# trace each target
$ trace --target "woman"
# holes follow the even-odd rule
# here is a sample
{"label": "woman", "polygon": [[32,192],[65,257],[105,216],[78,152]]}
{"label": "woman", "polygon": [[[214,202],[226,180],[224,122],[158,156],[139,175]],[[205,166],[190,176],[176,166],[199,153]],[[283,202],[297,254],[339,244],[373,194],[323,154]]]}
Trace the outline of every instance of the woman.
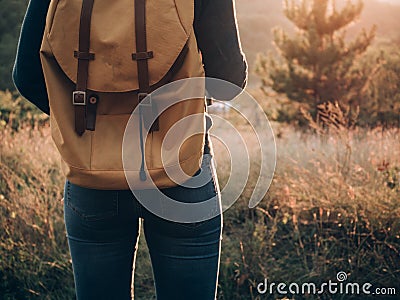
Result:
{"label": "woman", "polygon": [[[64,191],[64,214],[69,246],[72,259],[77,299],[131,299],[133,292],[132,286],[136,253],[140,229],[142,225],[150,253],[156,290],[157,299],[214,299],[216,295],[221,245],[222,213],[208,220],[191,223],[174,222],[157,216],[143,206],[128,189],[118,190],[93,189],[74,184],[67,179]],[[198,47],[201,52],[206,76],[225,80],[244,88],[247,77],[247,65],[241,49],[237,28],[233,0],[196,0],[194,27]],[[22,95],[47,114],[51,114],[46,86],[39,55],[45,24],[46,16],[50,1],[44,0],[30,0],[21,31],[13,75],[14,83]],[[162,193],[178,201],[189,203],[201,202],[214,197],[220,199],[217,179],[211,156],[211,147],[206,136],[202,168],[210,173],[211,180],[203,186],[193,189],[183,186],[178,186],[162,189]]]}

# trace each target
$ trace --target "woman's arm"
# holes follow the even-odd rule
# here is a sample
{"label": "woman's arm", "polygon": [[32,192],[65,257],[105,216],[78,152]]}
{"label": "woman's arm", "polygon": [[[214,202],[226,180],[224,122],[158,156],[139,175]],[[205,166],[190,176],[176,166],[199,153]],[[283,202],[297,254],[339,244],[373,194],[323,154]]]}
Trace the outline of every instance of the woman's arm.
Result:
{"label": "woman's arm", "polygon": [[22,26],[20,34],[16,57],[12,74],[13,78],[14,84],[21,95],[38,107],[41,110],[47,114],[50,114],[47,92],[39,54],[41,44],[45,26],[46,16],[50,0],[30,0],[27,9]]}
{"label": "woman's arm", "polygon": [[241,88],[245,88],[247,81],[247,63],[241,48],[235,11],[234,0],[195,0],[196,7],[195,28],[196,36],[199,48],[202,54],[205,71],[207,77],[222,79],[230,82]]}

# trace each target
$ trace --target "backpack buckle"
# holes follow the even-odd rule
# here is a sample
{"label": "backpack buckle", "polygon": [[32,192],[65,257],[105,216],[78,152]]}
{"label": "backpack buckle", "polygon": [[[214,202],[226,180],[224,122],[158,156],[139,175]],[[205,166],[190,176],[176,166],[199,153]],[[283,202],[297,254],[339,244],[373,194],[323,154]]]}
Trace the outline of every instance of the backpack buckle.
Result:
{"label": "backpack buckle", "polygon": [[72,95],[72,101],[73,105],[78,105],[82,106],[86,105],[86,92],[84,91],[74,91]]}
{"label": "backpack buckle", "polygon": [[149,104],[147,104],[141,103],[143,99],[144,99],[150,94],[146,93],[138,93],[138,98],[139,104],[143,105],[147,105],[151,104],[151,101],[149,101]]}
{"label": "backpack buckle", "polygon": [[[151,95],[152,94],[144,93],[138,93],[138,97],[139,103],[138,102],[139,109],[139,113],[144,123],[145,128],[151,132],[160,130],[159,129],[159,122],[157,114],[158,109],[156,103],[152,100]],[[149,98],[144,101],[142,100],[149,96]],[[153,123],[150,123],[151,120],[153,120]]]}

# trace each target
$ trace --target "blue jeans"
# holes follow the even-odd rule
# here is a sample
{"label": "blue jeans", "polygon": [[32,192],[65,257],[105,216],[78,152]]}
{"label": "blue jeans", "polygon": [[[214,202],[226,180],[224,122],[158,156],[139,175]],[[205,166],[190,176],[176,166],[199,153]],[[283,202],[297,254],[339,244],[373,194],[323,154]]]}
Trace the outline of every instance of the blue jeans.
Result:
{"label": "blue jeans", "polygon": [[[130,190],[99,190],[84,188],[73,184],[67,180],[64,192],[64,215],[74,275],[77,300],[89,300],[93,299],[118,300],[132,299],[133,293],[132,285],[134,270],[134,264],[138,243],[140,228],[142,224],[151,259],[157,299],[162,300],[177,299],[206,300],[215,299],[216,295],[221,245],[222,213],[210,219],[193,223],[181,223],[167,220],[156,215],[149,211],[135,198]],[[201,202],[220,194],[214,168],[210,161],[211,155],[205,154],[203,161],[213,174],[212,179],[206,184],[196,189],[179,186],[162,190],[162,192],[182,202]]]}

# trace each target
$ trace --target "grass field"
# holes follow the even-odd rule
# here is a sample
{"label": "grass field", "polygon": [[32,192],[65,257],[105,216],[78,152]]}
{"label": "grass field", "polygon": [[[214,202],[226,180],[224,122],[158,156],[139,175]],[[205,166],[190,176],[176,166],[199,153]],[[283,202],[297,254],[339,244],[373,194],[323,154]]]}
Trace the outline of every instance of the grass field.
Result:
{"label": "grass field", "polygon": [[[334,279],[339,271],[346,272],[350,282],[369,282],[375,287],[395,287],[400,294],[400,185],[400,137],[398,129],[384,130],[378,128],[374,130],[356,129],[342,133],[322,136],[309,132],[299,132],[290,127],[276,124],[274,128],[278,152],[277,168],[271,188],[261,203],[254,209],[247,208],[247,202],[257,175],[257,163],[253,161],[249,182],[242,196],[224,215],[224,230],[218,295],[219,299],[278,299],[278,296],[259,295],[256,286],[266,278],[275,282],[314,282],[318,284]],[[49,128],[11,130],[6,126],[1,130],[0,191],[0,293],[3,299],[73,299],[73,280],[62,215],[62,201],[63,177],[60,173],[59,158],[49,135]],[[135,283],[136,299],[151,299],[154,295],[151,268],[145,243],[142,237],[138,256]],[[230,163],[219,146],[215,142],[219,176],[222,185],[226,182]],[[294,299],[343,299],[339,296],[323,296],[301,295]]]}

